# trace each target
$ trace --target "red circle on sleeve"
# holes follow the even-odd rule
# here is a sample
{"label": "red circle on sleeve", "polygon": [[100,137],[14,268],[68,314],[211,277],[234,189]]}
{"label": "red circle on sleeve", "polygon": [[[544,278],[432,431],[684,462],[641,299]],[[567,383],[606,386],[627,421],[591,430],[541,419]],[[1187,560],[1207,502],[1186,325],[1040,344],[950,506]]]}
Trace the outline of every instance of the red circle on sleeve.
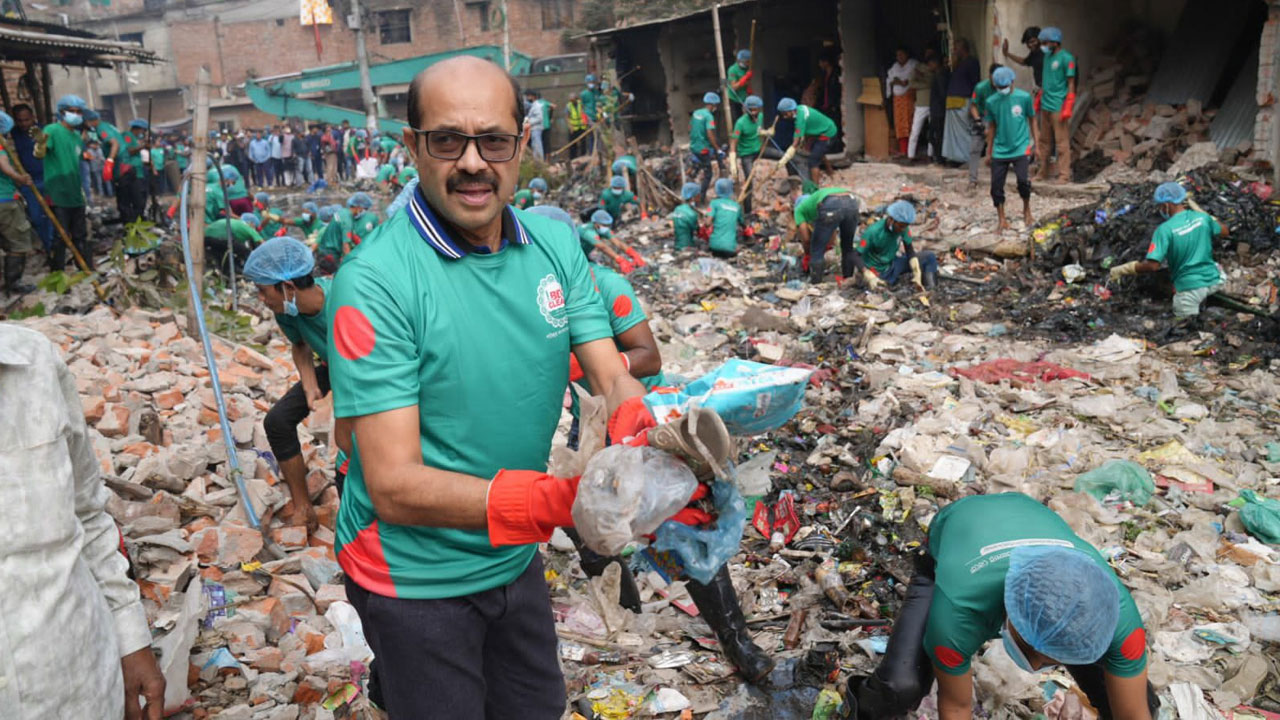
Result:
{"label": "red circle on sleeve", "polygon": [[630,298],[625,295],[621,295],[615,299],[612,307],[612,311],[615,317],[622,318],[627,316],[632,312],[633,306]]}
{"label": "red circle on sleeve", "polygon": [[1145,630],[1139,627],[1130,633],[1123,643],[1120,650],[1123,657],[1129,660],[1137,660],[1141,658],[1145,651]]}
{"label": "red circle on sleeve", "polygon": [[356,360],[366,356],[372,352],[376,343],[376,334],[372,325],[366,316],[357,308],[350,306],[342,306],[334,313],[333,344],[341,357],[348,360]]}
{"label": "red circle on sleeve", "polygon": [[1149,254],[1155,251],[1156,249],[1154,242],[1150,244],[1147,252]]}
{"label": "red circle on sleeve", "polygon": [[934,655],[940,663],[946,667],[951,668],[957,667],[963,663],[965,658],[957,651],[945,646],[939,645],[934,648]]}

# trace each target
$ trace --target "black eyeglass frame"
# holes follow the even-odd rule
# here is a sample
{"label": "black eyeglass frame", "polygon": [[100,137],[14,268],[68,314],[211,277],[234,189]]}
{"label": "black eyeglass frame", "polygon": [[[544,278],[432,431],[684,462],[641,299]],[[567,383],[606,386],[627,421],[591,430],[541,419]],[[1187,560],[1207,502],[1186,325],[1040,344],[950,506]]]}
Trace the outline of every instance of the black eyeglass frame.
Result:
{"label": "black eyeglass frame", "polygon": [[[466,153],[468,145],[474,142],[482,159],[491,163],[502,163],[509,162],[514,159],[519,150],[521,135],[506,133],[484,133],[477,135],[472,135],[452,130],[424,130],[416,128],[411,128],[415,135],[426,138],[426,151],[433,158],[443,160],[458,160]],[[436,133],[462,138],[464,143],[455,156],[439,155],[432,151],[431,142],[431,136]],[[503,158],[492,158],[487,155],[480,140],[491,137],[508,138],[512,141],[510,156]]]}

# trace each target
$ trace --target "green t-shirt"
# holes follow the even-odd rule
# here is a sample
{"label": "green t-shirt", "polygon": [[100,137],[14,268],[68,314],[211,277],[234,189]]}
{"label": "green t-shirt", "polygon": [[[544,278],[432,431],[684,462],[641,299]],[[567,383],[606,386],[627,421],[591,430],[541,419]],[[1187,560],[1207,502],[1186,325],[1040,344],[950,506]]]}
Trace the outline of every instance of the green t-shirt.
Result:
{"label": "green t-shirt", "polygon": [[321,256],[330,254],[339,259],[343,256],[343,244],[348,240],[347,235],[353,228],[353,219],[349,211],[341,209],[334,213],[332,220],[327,224],[321,233],[317,245],[317,254]]}
{"label": "green t-shirt", "polygon": [[732,101],[740,104],[744,102],[749,94],[749,87],[745,86],[739,90],[734,87],[746,73],[748,70],[735,61],[726,72],[726,91],[729,97]]}
{"label": "green t-shirt", "polygon": [[736,121],[732,135],[736,142],[736,152],[739,157],[749,157],[757,155],[760,150],[762,142],[759,132],[763,118],[760,114],[753,120],[750,114],[745,113]]}
{"label": "green t-shirt", "polygon": [[283,314],[275,314],[275,318],[284,335],[293,344],[304,342],[311,348],[322,363],[326,363],[329,348],[327,318],[327,307],[330,296],[330,287],[333,277],[315,277],[315,283],[324,293],[326,306],[318,314],[290,316]]}
{"label": "green t-shirt", "polygon": [[375,179],[376,182],[380,183],[389,181],[396,173],[395,167],[389,163],[385,163],[379,167]]}
{"label": "green t-shirt", "polygon": [[992,153],[994,159],[1013,159],[1031,154],[1034,149],[1031,139],[1031,123],[1035,113],[1034,103],[1030,94],[1023,90],[1014,88],[1009,95],[997,93],[990,96],[985,103],[984,121],[989,124],[995,122],[995,128]]}
{"label": "green t-shirt", "polygon": [[249,195],[243,176],[237,176],[228,190],[228,197],[233,200],[248,197]]}
{"label": "green t-shirt", "polygon": [[284,225],[276,218],[280,217],[278,209],[272,208],[268,208],[261,213],[262,224],[261,233],[264,237],[275,237]]}
{"label": "green t-shirt", "polygon": [[138,172],[141,177],[144,170],[144,166],[141,155],[143,137],[131,131],[122,134],[121,147],[121,157]]}
{"label": "green t-shirt", "polygon": [[[230,219],[230,227],[233,240],[237,245],[246,243],[251,247],[255,247],[263,242],[263,238],[259,232],[251,226],[238,219]],[[221,218],[207,225],[205,229],[205,235],[206,239],[214,238],[225,239],[227,218]]]}
{"label": "green t-shirt", "polygon": [[179,143],[173,147],[174,158],[180,171],[185,171],[189,163],[189,149],[183,144]]}
{"label": "green t-shirt", "polygon": [[604,238],[610,237],[608,231],[602,232],[598,231],[593,223],[587,223],[579,225],[578,234],[581,250],[588,255],[596,249],[598,244],[602,244]]}
{"label": "green t-shirt", "polygon": [[799,204],[795,208],[793,213],[794,221],[797,226],[804,224],[814,224],[817,218],[819,204],[829,196],[837,194],[852,194],[848,189],[835,187],[820,189],[810,194]]}
{"label": "green t-shirt", "polygon": [[821,112],[811,107],[804,105],[799,105],[797,109],[794,137],[798,139],[812,137],[824,137],[830,139],[835,138],[838,131],[833,120]]}
{"label": "green t-shirt", "polygon": [[551,129],[552,120],[551,117],[552,110],[551,103],[544,99],[540,99],[536,102],[541,105],[542,113],[542,129],[547,130]]}
{"label": "green t-shirt", "polygon": [[514,195],[512,204],[519,209],[526,209],[534,204],[533,191],[527,188],[517,190]]}
{"label": "green t-shirt", "polygon": [[580,93],[584,113],[587,119],[592,123],[596,122],[598,115],[598,103],[600,99],[600,93],[596,90],[589,88],[584,88]]}
{"label": "green t-shirt", "polygon": [[1114,579],[1120,596],[1120,617],[1110,646],[1102,659],[1106,671],[1118,677],[1134,677],[1146,667],[1146,640],[1142,619],[1129,593],[1098,552],[1090,544],[1077,536],[1060,516],[1025,494],[1011,493],[970,496],[953,502],[936,514],[929,531],[929,551],[936,562],[936,580],[924,638],[924,648],[937,669],[949,675],[962,675],[969,671],[972,657],[987,641],[997,638],[1007,617],[1004,604],[1004,586],[1012,549],[1021,546],[1048,546],[1073,547],[1087,554]]}
{"label": "green t-shirt", "polygon": [[614,164],[621,163],[627,169],[630,174],[634,175],[637,170],[637,163],[634,155],[627,154],[618,157]]}
{"label": "green t-shirt", "polygon": [[618,194],[614,194],[611,188],[606,188],[601,193],[599,197],[599,205],[608,212],[616,223],[621,217],[621,211],[623,206],[628,203],[638,205],[635,194],[627,189]]}
{"label": "green t-shirt", "polygon": [[220,187],[215,183],[206,185],[206,200],[205,211],[206,233],[207,235],[207,226],[222,217],[227,206],[224,193]]}
{"label": "green t-shirt", "polygon": [[998,91],[988,78],[978,83],[975,87],[971,98],[979,118],[984,117],[985,106],[986,100]]}
{"label": "green t-shirt", "polygon": [[712,149],[708,132],[716,129],[716,121],[712,112],[704,107],[695,111],[691,116],[690,139],[690,151],[696,155],[707,149]]}
{"label": "green t-shirt", "polygon": [[693,206],[687,203],[682,203],[669,216],[673,223],[673,229],[675,237],[675,249],[679,250],[694,245],[694,238],[699,218],[699,213]]}
{"label": "green t-shirt", "polygon": [[320,229],[322,225],[317,217],[313,215],[308,221],[300,216],[290,221],[290,224],[301,229],[305,237],[309,237],[313,233]]}
{"label": "green t-shirt", "polygon": [[[7,175],[0,173],[0,203],[9,202],[13,201],[15,196],[18,192],[15,181]],[[16,167],[20,167],[19,161],[15,158],[10,161]],[[8,156],[7,151],[0,147],[0,156]]]}
{"label": "green t-shirt", "polygon": [[1052,55],[1042,53],[1044,57],[1043,62],[1041,107],[1044,112],[1055,112],[1060,110],[1070,89],[1068,78],[1076,77],[1076,65],[1074,56],[1064,49],[1060,49]]}
{"label": "green t-shirt", "polygon": [[83,147],[80,132],[69,129],[60,122],[50,124],[43,129],[47,137],[46,154],[43,159],[45,192],[53,206],[68,208],[83,207],[85,203],[80,175],[80,160]]}
{"label": "green t-shirt", "polygon": [[1213,238],[1222,234],[1222,227],[1211,215],[1189,209],[1181,211],[1164,222],[1156,229],[1146,255],[1146,259],[1158,262],[1167,262],[1173,278],[1175,290],[1180,292],[1213,286],[1223,281],[1212,254]]}
{"label": "green t-shirt", "polygon": [[379,138],[379,144],[382,151],[386,153],[390,153],[394,151],[398,144],[398,143],[394,138],[384,135]]}
{"label": "green t-shirt", "polygon": [[[522,211],[505,210],[504,235],[513,239],[497,253],[468,252],[417,198],[413,208],[388,220],[375,243],[366,243],[345,262],[336,277],[326,308],[331,327],[330,375],[337,417],[355,417],[415,406],[420,415],[420,454],[426,466],[490,479],[501,469],[545,471],[567,384],[571,346],[613,336],[605,310],[593,288],[587,262],[563,223]],[[391,597],[421,599],[460,597],[509,584],[525,571],[537,551],[537,544],[494,548],[486,531],[398,525],[380,520],[367,491],[358,441],[352,454],[337,521],[335,551],[347,577],[370,591]]]}
{"label": "green t-shirt", "polygon": [[412,178],[418,177],[418,172],[416,168],[412,166],[405,166],[399,171],[398,179],[401,186],[407,185]]}
{"label": "green t-shirt", "polygon": [[710,204],[710,209],[712,220],[712,229],[709,244],[711,250],[723,252],[733,252],[737,251],[739,229],[745,225],[745,217],[739,204],[733,198],[716,198]]}
{"label": "green t-shirt", "polygon": [[113,141],[118,144],[117,153],[122,152],[124,145],[124,139],[122,133],[112,124],[108,122],[100,120],[98,125],[95,130],[98,138],[100,140],[105,159],[111,159],[111,144]]}
{"label": "green t-shirt", "polygon": [[897,233],[891,231],[888,226],[888,218],[882,218],[862,232],[856,249],[861,254],[866,265],[882,275],[888,270],[897,256],[900,243],[907,246],[912,245],[912,239],[907,228]]}
{"label": "green t-shirt", "polygon": [[166,153],[165,149],[161,147],[153,147],[150,151],[149,159],[153,170],[162,171],[164,166]]}
{"label": "green t-shirt", "polygon": [[[646,315],[632,287],[625,277],[613,270],[597,263],[591,262],[589,267],[594,283],[594,287],[608,315],[611,328],[617,349],[622,353],[625,349],[620,341],[619,336],[647,319]],[[664,375],[660,372],[656,375],[638,379],[649,390],[664,383]],[[576,418],[579,414],[579,400],[576,393],[571,393],[571,412]],[[583,377],[576,382],[590,392],[591,388],[587,378]]]}
{"label": "green t-shirt", "polygon": [[380,220],[376,212],[372,210],[366,210],[357,217],[352,217],[352,224],[350,232],[354,235],[353,242],[358,243],[362,242],[370,237],[373,232],[380,224]]}

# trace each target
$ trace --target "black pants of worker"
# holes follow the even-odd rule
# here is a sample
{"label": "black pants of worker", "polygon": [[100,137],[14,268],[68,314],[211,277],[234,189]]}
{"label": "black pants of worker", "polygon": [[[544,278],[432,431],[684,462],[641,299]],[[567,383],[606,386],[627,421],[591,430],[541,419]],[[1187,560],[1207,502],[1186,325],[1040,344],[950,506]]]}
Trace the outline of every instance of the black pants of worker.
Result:
{"label": "black pants of worker", "polygon": [[[121,220],[125,225],[136,221],[143,213],[145,209],[145,197],[144,180],[133,166],[118,162],[115,181],[117,196],[117,205],[121,215]],[[122,175],[121,168],[126,168]]]}
{"label": "black pants of worker", "polygon": [[[918,559],[916,572],[907,589],[906,597],[899,610],[881,663],[870,677],[849,679],[849,693],[856,700],[857,720],[874,720],[901,715],[913,711],[931,691],[934,681],[932,663],[922,645],[934,591],[934,560],[926,554]],[[1090,665],[1065,666],[1092,706],[1099,711],[1099,720],[1113,720],[1104,680],[1104,669],[1101,661]],[[1153,688],[1149,682],[1147,687],[1148,703],[1152,717],[1156,717],[1160,702]]]}
{"label": "black pants of worker", "polygon": [[234,255],[229,257],[228,248],[228,241],[225,235],[220,232],[205,236],[205,253],[207,260],[216,262],[218,270],[225,277],[229,277],[231,273],[231,265],[233,261],[238,276],[253,249],[247,241],[237,240],[232,236],[231,241],[234,246]]}
{"label": "black pants of worker", "polygon": [[[70,237],[74,245],[91,269],[95,267],[92,248],[87,235],[86,211],[84,206],[74,208],[55,206],[52,209],[56,219],[62,226]],[[64,241],[60,237],[55,239],[52,251],[51,265],[53,270],[64,270],[67,260],[68,250]],[[79,271],[78,264],[73,263]]]}
{"label": "black pants of worker", "polygon": [[[751,172],[756,160],[756,156],[753,152],[749,157],[739,156],[738,160],[741,171],[742,182],[746,183],[747,179],[751,177]],[[752,211],[752,198],[754,187],[754,181],[753,186],[746,194],[741,205],[744,214],[750,215]]]}
{"label": "black pants of worker", "polygon": [[992,163],[991,184],[991,196],[993,203],[997,208],[1005,203],[1005,187],[1008,171],[1012,167],[1016,178],[1018,195],[1024,200],[1030,199],[1032,186],[1029,177],[1029,158],[1025,155],[1012,159],[993,159]]}
{"label": "black pants of worker", "polygon": [[347,597],[360,617],[366,638],[376,657],[377,684],[391,720],[428,720],[438,718],[453,720],[560,720],[566,703],[564,679],[560,671],[555,630],[541,557],[536,554],[526,571],[508,585],[459,597],[429,600],[392,598],[369,592],[348,578],[345,582]]}
{"label": "black pants of worker", "polygon": [[[301,454],[301,448],[296,427],[309,415],[310,410],[302,383],[298,381],[271,407],[264,419],[264,429],[273,454],[278,462],[287,461]],[[330,390],[328,369],[326,364],[316,364],[315,371],[318,386],[322,394],[327,394]]]}
{"label": "black pants of worker", "polygon": [[707,150],[702,153],[691,154],[692,168],[690,178],[697,178],[700,174],[702,179],[698,180],[700,187],[699,202],[705,201],[707,191],[710,186],[713,174],[713,161],[718,164],[722,176],[726,172],[723,160],[719,159],[718,154],[713,150]]}
{"label": "black pants of worker", "polygon": [[820,168],[825,160],[825,157],[831,145],[831,139],[824,137],[820,137],[814,140],[807,153],[805,162],[808,175],[804,178],[808,180],[813,168]]}
{"label": "black pants of worker", "polygon": [[833,234],[838,231],[840,235],[841,273],[843,277],[851,277],[856,266],[853,255],[856,251],[852,245],[859,225],[859,207],[856,198],[846,194],[827,196],[818,206],[817,218],[814,224],[809,251],[809,278],[811,283],[818,283],[822,281],[825,269],[824,256],[830,244]]}

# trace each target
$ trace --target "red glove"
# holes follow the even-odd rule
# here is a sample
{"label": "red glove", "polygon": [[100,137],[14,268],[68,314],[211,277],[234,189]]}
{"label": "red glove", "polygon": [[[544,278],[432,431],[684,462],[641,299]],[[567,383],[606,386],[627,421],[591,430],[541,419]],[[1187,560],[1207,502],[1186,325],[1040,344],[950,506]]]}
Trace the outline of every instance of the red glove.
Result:
{"label": "red glove", "polygon": [[522,470],[500,470],[489,485],[486,511],[490,544],[495,547],[526,544],[548,541],[556,527],[573,527],[573,520],[571,512],[580,478],[557,478],[543,472]]}
{"label": "red glove", "polygon": [[672,516],[670,520],[687,525],[696,526],[709,524],[715,520],[714,516],[699,508],[692,506],[695,502],[704,498],[709,494],[709,487],[704,483],[699,483],[693,494],[689,499],[687,506]]}
{"label": "red glove", "polygon": [[642,395],[629,398],[623,402],[610,418],[607,426],[608,436],[613,444],[621,444],[628,438],[634,439],[626,444],[634,445],[647,445],[647,430],[657,426],[657,421],[644,403]]}
{"label": "red glove", "polygon": [[1074,104],[1076,97],[1075,92],[1068,92],[1061,108],[1061,118],[1064,120],[1069,120],[1072,116]]}
{"label": "red glove", "polygon": [[576,356],[576,354],[571,352],[570,355],[570,365],[569,382],[575,382],[583,378],[585,374]]}
{"label": "red glove", "polygon": [[624,258],[619,257],[617,260],[619,270],[623,275],[630,274],[635,269],[631,262]]}
{"label": "red glove", "polygon": [[629,247],[625,248],[625,252],[634,262],[634,267],[643,267],[647,264],[644,258],[633,248]]}
{"label": "red glove", "polygon": [[744,87],[749,82],[753,75],[754,70],[748,70],[742,77],[739,81],[734,84],[734,89],[740,89]]}
{"label": "red glove", "polygon": [[112,159],[108,159],[104,161],[103,170],[103,178],[105,182],[111,182],[113,178],[115,161]]}
{"label": "red glove", "polygon": [[1039,113],[1041,109],[1041,104],[1042,90],[1037,90],[1034,99],[1034,109],[1036,113]]}

